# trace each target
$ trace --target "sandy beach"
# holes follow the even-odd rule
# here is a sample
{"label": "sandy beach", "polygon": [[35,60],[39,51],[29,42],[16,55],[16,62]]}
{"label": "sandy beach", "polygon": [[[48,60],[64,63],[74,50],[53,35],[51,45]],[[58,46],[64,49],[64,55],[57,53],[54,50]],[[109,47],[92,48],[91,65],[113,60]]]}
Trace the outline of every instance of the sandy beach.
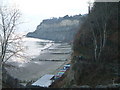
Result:
{"label": "sandy beach", "polygon": [[36,80],[42,76],[46,74],[53,74],[57,68],[59,68],[62,64],[63,66],[64,62],[60,62],[46,61],[34,61],[32,62],[27,63],[22,65],[24,66],[20,65],[22,66],[18,68],[10,67],[12,68],[7,68],[7,70],[10,74],[11,75],[16,78],[23,81],[26,80],[24,81],[28,80],[26,81],[35,80]]}
{"label": "sandy beach", "polygon": [[[42,53],[38,56],[29,61],[30,62],[22,63],[12,62],[8,62],[8,64],[12,64],[12,65],[16,66],[16,68],[12,67],[6,68],[9,74],[15,78],[19,79],[19,80],[28,82],[32,80],[33,81],[35,81],[41,77],[46,74],[56,74],[59,69],[63,67],[64,64],[65,66],[65,63],[69,62],[70,58],[70,54],[72,53],[70,53],[65,54],[64,52],[69,50],[71,52],[71,48],[70,45],[64,44],[60,44],[61,43],[57,44],[54,44],[50,47],[42,51]],[[50,60],[54,60],[52,59],[56,60],[56,61],[52,61]],[[48,61],[44,61],[45,60],[49,60]],[[58,60],[62,60],[61,61],[57,61]],[[42,60],[43,60],[43,61],[39,61]]]}

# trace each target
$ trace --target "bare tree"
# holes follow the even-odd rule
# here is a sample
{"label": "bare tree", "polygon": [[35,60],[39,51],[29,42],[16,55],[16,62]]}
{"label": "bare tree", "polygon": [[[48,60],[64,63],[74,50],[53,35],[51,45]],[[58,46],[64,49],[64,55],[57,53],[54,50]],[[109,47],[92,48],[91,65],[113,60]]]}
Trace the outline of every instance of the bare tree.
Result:
{"label": "bare tree", "polygon": [[17,55],[18,52],[22,50],[22,48],[20,46],[20,42],[19,42],[21,38],[22,37],[17,36],[14,34],[16,29],[16,26],[19,25],[18,21],[21,15],[19,10],[14,8],[15,9],[4,7],[0,7],[0,59],[1,65],[2,65],[12,57],[12,56]]}
{"label": "bare tree", "polygon": [[[95,61],[100,61],[100,57],[103,50],[104,50],[107,39],[107,26],[108,18],[110,18],[110,13],[108,13],[109,11],[107,5],[107,3],[103,3],[102,2],[101,7],[97,7],[100,8],[99,11],[94,11],[91,15],[92,19],[91,17],[90,23],[93,36],[94,50],[94,55]],[[104,12],[103,10],[104,8]]]}
{"label": "bare tree", "polygon": [[92,4],[93,4],[90,0],[86,3],[88,3],[88,14],[92,13],[91,12]]}

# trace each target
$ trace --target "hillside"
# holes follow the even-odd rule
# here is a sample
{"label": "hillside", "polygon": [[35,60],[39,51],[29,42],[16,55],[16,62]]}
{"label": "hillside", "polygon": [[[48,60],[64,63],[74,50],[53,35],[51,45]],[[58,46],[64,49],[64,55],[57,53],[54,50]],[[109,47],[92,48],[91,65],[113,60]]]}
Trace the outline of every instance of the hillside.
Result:
{"label": "hillside", "polygon": [[73,47],[73,52],[72,56],[71,67],[65,79],[66,80],[61,80],[61,86],[58,81],[58,85],[53,87],[74,87],[78,88],[83,87],[104,88],[109,87],[107,88],[116,87],[120,87],[120,62],[118,58],[120,56],[118,52],[118,45],[119,47],[118,38],[118,19],[120,14],[120,10],[118,8],[118,4],[120,3],[114,2],[95,2],[90,13],[89,14],[86,20],[79,29],[79,30],[74,40]]}
{"label": "hillside", "polygon": [[[118,83],[117,81],[120,75],[120,64],[118,58],[119,54],[118,53],[118,3],[106,2],[108,3],[102,2],[95,2],[90,14],[89,14],[87,19],[77,34],[75,39],[74,42],[73,50],[74,50],[72,62],[73,62],[73,68],[72,68],[74,72],[74,80],[78,86],[83,84],[83,85],[85,84],[93,86],[101,84],[103,85],[112,84],[114,79],[115,81],[116,79],[116,83]],[[82,58],[76,57],[77,56],[82,56]]]}
{"label": "hillside", "polygon": [[69,42],[73,41],[74,36],[78,30],[78,29],[84,21],[86,16],[87,15],[82,15],[84,16],[80,15],[70,16],[67,15],[63,17],[49,19],[43,20],[40,24],[40,26],[39,24],[34,32],[31,32],[26,35],[28,36],[26,37],[30,37],[44,39],[56,41],[59,42],[57,41],[65,42]]}

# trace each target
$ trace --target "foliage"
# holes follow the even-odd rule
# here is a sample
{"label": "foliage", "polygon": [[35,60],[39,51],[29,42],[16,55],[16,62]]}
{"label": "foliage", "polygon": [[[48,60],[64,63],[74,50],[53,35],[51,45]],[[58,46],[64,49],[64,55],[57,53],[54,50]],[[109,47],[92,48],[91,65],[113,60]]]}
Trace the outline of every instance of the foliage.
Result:
{"label": "foliage", "polygon": [[[118,3],[108,2],[95,2],[93,7],[87,18],[87,19],[83,24],[76,35],[75,40],[74,38],[73,51],[72,65],[72,69],[74,72],[74,83],[75,81],[77,85],[92,85],[105,84],[112,83],[112,78],[114,78],[118,77],[119,73],[118,73],[120,69],[117,68],[119,68],[118,58],[119,54],[118,53],[118,11]],[[82,61],[80,58],[76,59],[74,57],[76,56],[83,56],[84,58]],[[114,74],[117,73],[116,75]]]}
{"label": "foliage", "polygon": [[118,3],[100,3],[96,2],[94,5],[94,6],[86,21],[82,26],[76,36],[74,41],[74,45],[73,48],[75,53],[78,52],[85,55],[86,56],[91,56],[88,59],[100,62],[102,62],[108,59],[109,56],[109,59],[113,60],[113,58],[117,57],[118,51],[117,52],[118,46],[118,40],[117,42],[118,37],[117,32],[118,34],[118,28],[117,30],[118,24],[118,13],[117,9],[118,7]]}

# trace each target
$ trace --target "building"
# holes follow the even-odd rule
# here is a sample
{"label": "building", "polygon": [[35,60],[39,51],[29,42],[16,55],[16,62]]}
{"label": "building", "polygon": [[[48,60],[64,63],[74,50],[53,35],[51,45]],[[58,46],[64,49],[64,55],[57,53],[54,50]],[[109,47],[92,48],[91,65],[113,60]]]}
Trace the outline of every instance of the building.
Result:
{"label": "building", "polygon": [[64,68],[65,70],[70,68],[70,64],[66,64],[65,66],[64,64]]}
{"label": "building", "polygon": [[53,77],[54,79],[54,75],[48,74],[47,74],[43,76],[42,77],[32,84],[32,86],[36,86],[45,87],[49,87],[54,81]]}

